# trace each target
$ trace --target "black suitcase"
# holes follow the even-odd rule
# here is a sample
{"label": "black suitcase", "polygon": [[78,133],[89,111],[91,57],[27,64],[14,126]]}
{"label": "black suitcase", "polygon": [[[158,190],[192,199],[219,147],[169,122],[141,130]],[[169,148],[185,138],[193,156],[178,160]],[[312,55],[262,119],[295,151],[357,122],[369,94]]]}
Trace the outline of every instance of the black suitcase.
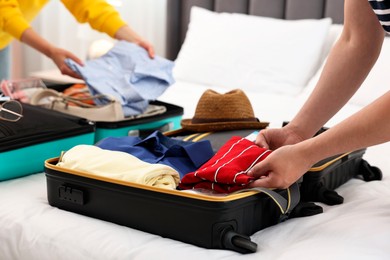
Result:
{"label": "black suitcase", "polygon": [[[343,198],[334,190],[352,178],[361,178],[366,181],[378,180],[382,180],[382,174],[380,169],[371,165],[363,158],[366,148],[351,152],[334,156],[324,159],[312,166],[310,170],[304,174],[300,181],[301,202],[321,202],[330,205],[342,204]],[[212,143],[213,148],[217,149],[233,135],[246,136],[254,130],[246,129],[232,131],[228,131],[217,133],[208,132],[202,133],[197,133],[186,131],[182,129],[170,131],[165,134],[172,137],[178,137],[187,140],[195,141],[208,140]],[[315,134],[318,135],[327,130],[327,127],[323,127]],[[314,214],[318,213],[318,208],[313,207]],[[289,122],[284,122],[283,125],[284,126]]]}
{"label": "black suitcase", "polygon": [[94,138],[95,124],[87,120],[23,103],[21,103],[23,116],[17,122],[11,122],[0,119],[0,181],[24,176],[30,174],[44,171],[44,161],[48,158],[56,156],[62,151],[79,144],[94,144]]}
{"label": "black suitcase", "polygon": [[362,157],[367,149],[361,149],[352,152],[334,156],[321,161],[315,164],[308,172],[304,174],[300,187],[301,197],[302,201],[308,201],[321,202],[330,205],[335,205],[343,203],[343,197],[338,194],[335,190],[337,188],[348,181],[353,178],[360,178],[366,181],[381,180],[382,178],[382,172],[378,167],[372,166]]}
{"label": "black suitcase", "polygon": [[[320,202],[330,205],[335,205],[343,203],[344,199],[334,190],[353,178],[360,178],[366,181],[382,180],[382,172],[378,167],[370,165],[363,157],[364,153],[366,152],[367,148],[354,151],[329,157],[316,163],[308,172],[303,175],[300,185],[301,201]],[[314,135],[319,135],[328,129],[328,127],[323,127]],[[289,122],[285,121],[283,124],[284,127]]]}
{"label": "black suitcase", "polygon": [[56,165],[58,158],[52,158],[45,161],[45,169],[48,201],[50,205],[66,210],[115,223],[206,248],[233,250],[242,253],[256,252],[257,244],[251,241],[249,236],[257,231],[285,220],[293,215],[292,211],[299,201],[299,188],[297,184],[286,190],[272,190],[262,189],[238,192],[233,194],[220,196],[159,188],[102,177],[79,171],[65,169]]}

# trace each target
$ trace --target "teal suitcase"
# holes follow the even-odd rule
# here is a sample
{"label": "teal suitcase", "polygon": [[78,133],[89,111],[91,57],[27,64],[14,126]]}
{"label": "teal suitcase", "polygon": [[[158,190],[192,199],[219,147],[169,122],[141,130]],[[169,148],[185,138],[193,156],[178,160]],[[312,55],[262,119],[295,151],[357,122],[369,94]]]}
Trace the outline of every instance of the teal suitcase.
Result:
{"label": "teal suitcase", "polygon": [[[107,137],[115,137],[128,136],[128,135],[144,137],[157,130],[163,132],[179,129],[181,127],[180,122],[183,115],[183,108],[175,105],[156,100],[148,102],[152,105],[163,106],[167,107],[164,113],[152,116],[140,118],[133,118],[128,120],[109,122],[97,121],[96,123],[95,137],[94,141],[95,143]],[[61,84],[44,81],[46,86],[57,91],[62,92],[74,84]]]}
{"label": "teal suitcase", "polygon": [[95,124],[87,120],[43,108],[22,103],[23,112],[23,116],[18,122],[11,122],[0,119],[0,181],[16,178],[44,171],[44,161],[48,158],[58,155],[61,151],[69,149],[74,146],[80,144],[94,144],[94,138]]}
{"label": "teal suitcase", "polygon": [[95,143],[107,137],[115,137],[126,136],[130,135],[144,137],[148,135],[157,130],[163,132],[179,129],[181,127],[180,124],[183,114],[183,108],[178,106],[160,101],[151,101],[150,104],[162,106],[166,106],[166,112],[158,115],[147,117],[126,120],[122,121],[112,122],[96,122]]}

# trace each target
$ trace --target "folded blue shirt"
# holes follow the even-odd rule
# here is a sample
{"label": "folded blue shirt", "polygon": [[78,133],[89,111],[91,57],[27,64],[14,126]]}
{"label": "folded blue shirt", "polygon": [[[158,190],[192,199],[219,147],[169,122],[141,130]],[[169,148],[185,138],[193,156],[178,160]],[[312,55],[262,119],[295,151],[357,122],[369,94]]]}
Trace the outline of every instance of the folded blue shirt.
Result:
{"label": "folded blue shirt", "polygon": [[[83,67],[70,59],[66,59],[66,64],[83,78],[92,94],[105,94],[113,96],[121,102],[125,116],[130,116],[142,114],[146,109],[150,100],[155,100],[171,85],[175,82],[172,73],[174,62],[158,56],[153,59],[148,56],[147,50],[135,44],[125,41],[118,41],[111,50],[104,55],[96,59],[87,61]],[[100,103],[105,101],[95,101]]]}
{"label": "folded blue shirt", "polygon": [[99,148],[110,150],[126,152],[148,163],[160,163],[170,166],[179,172],[181,178],[186,174],[194,171],[198,169],[214,155],[214,154],[210,141],[206,140],[195,142],[188,142],[179,140],[165,136],[159,131],[155,131],[144,139],[137,137],[130,136],[118,137],[108,137],[103,139],[96,144]]}

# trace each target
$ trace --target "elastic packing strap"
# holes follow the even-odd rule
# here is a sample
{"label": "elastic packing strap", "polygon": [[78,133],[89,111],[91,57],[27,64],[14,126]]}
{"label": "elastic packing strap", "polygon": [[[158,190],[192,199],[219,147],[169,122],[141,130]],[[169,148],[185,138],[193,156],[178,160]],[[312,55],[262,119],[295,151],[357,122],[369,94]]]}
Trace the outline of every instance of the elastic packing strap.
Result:
{"label": "elastic packing strap", "polygon": [[296,182],[286,189],[287,191],[287,199],[278,193],[276,191],[265,188],[259,187],[244,189],[240,190],[234,193],[238,193],[248,191],[259,191],[264,193],[267,195],[276,203],[280,210],[282,214],[280,220],[281,222],[288,218],[289,215],[293,209],[297,206],[300,201],[300,195],[299,186],[297,182]]}

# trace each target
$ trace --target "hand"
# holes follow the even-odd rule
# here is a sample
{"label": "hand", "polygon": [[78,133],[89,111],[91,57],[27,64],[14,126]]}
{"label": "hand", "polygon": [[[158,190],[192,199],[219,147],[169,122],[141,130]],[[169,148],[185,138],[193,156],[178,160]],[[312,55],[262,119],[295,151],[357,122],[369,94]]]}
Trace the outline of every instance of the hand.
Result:
{"label": "hand", "polygon": [[308,157],[297,148],[298,145],[286,145],[274,151],[265,159],[254,166],[248,173],[249,176],[252,176],[258,179],[251,183],[249,187],[254,187],[277,188],[284,189],[290,186],[312,167],[313,162],[309,161]]}
{"label": "hand", "polygon": [[268,149],[275,150],[280,147],[284,145],[293,144],[300,142],[304,140],[295,130],[287,125],[288,126],[282,127],[284,128],[267,129],[261,130],[256,138],[256,139],[255,143],[259,146]]}
{"label": "hand", "polygon": [[144,40],[139,40],[139,41],[134,43],[138,44],[141,47],[145,49],[148,53],[149,57],[153,59],[155,57],[155,53],[154,48],[151,43],[148,42]]}
{"label": "hand", "polygon": [[115,34],[114,38],[118,40],[125,40],[136,44],[143,48],[147,51],[150,58],[154,58],[155,57],[155,53],[154,48],[152,44],[145,40],[140,36],[131,28],[127,25],[125,25],[118,29],[118,30]]}
{"label": "hand", "polygon": [[83,66],[83,62],[76,56],[72,53],[66,50],[60,48],[54,47],[52,47],[50,51],[50,55],[49,56],[60,70],[62,74],[81,79],[81,76],[69,68],[65,62],[65,59],[69,58],[71,59],[80,65]]}
{"label": "hand", "polygon": [[32,28],[27,28],[23,33],[21,37],[21,41],[27,44],[31,47],[37,50],[45,55],[50,58],[54,62],[61,72],[62,74],[77,78],[81,78],[81,76],[76,73],[67,66],[65,62],[65,58],[69,58],[73,60],[77,63],[83,66],[82,61],[76,56],[70,52],[66,50],[56,47],[51,44],[35,32]]}

